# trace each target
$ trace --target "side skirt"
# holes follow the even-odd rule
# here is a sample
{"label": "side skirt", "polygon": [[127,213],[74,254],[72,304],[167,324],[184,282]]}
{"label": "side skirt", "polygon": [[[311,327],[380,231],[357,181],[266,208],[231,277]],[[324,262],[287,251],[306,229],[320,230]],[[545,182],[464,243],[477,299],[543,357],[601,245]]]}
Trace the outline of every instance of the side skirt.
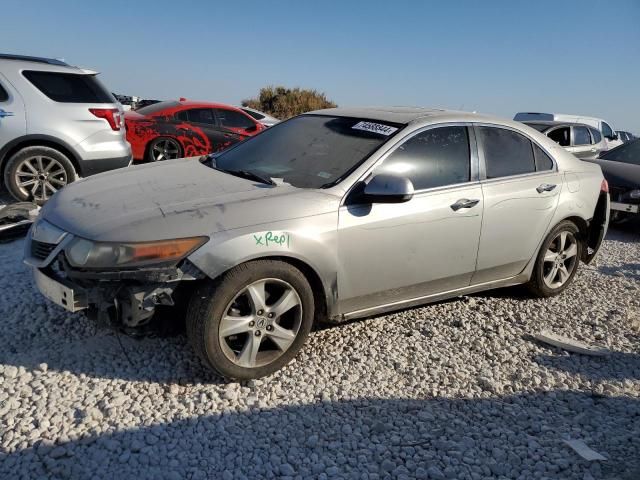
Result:
{"label": "side skirt", "polygon": [[462,288],[425,296],[385,304],[365,309],[357,310],[343,314],[333,321],[344,321],[359,318],[368,317],[403,309],[440,301],[482,291],[498,288],[513,286],[525,283],[529,280],[529,275],[525,272],[529,269],[525,269],[525,271],[515,276],[505,279],[478,284]]}

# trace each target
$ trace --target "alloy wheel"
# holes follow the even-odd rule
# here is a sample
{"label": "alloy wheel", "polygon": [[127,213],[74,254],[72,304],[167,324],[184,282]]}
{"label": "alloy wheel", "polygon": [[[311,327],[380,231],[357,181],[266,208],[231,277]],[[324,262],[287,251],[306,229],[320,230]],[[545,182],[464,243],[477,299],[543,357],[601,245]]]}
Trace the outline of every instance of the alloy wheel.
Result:
{"label": "alloy wheel", "polygon": [[556,289],[562,287],[570,278],[577,265],[578,243],[574,234],[567,231],[561,231],[557,235],[550,243],[543,260],[543,276],[544,282],[549,288]]}
{"label": "alloy wheel", "polygon": [[153,144],[152,149],[152,154],[154,161],[158,161],[179,158],[180,154],[180,147],[177,142],[171,139],[160,139]]}
{"label": "alloy wheel", "polygon": [[289,349],[297,337],[302,321],[302,303],[298,292],[288,283],[279,279],[269,278],[256,281],[241,290],[228,305],[219,326],[218,338],[225,356],[236,365],[247,368],[254,368],[266,365],[277,359]]}
{"label": "alloy wheel", "polygon": [[59,189],[65,186],[68,182],[68,178],[66,170],[58,160],[45,156],[35,156],[24,159],[18,166],[15,174],[16,184],[23,195],[30,197],[37,201],[45,201],[49,198]]}

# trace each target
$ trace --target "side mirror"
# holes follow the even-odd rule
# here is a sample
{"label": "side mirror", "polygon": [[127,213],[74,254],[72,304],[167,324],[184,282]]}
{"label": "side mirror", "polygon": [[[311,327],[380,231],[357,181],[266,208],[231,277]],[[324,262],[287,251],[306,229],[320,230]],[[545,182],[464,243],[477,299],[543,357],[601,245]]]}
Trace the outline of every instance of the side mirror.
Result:
{"label": "side mirror", "polygon": [[364,187],[360,199],[370,203],[400,203],[409,201],[414,196],[414,188],[412,183],[408,178],[400,176],[388,174],[379,174],[374,176]]}

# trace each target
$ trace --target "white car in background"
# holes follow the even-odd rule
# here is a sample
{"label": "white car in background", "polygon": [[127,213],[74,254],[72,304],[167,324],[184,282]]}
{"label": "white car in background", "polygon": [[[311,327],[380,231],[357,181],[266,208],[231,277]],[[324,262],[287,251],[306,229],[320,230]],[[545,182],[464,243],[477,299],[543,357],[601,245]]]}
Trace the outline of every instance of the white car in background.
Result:
{"label": "white car in background", "polygon": [[542,121],[550,121],[585,124],[594,127],[600,131],[606,142],[606,150],[610,150],[624,143],[618,136],[613,128],[609,123],[604,120],[599,118],[568,114],[529,112],[519,112],[514,116],[514,120],[523,122]]}
{"label": "white car in background", "polygon": [[272,116],[260,111],[247,107],[243,106],[239,106],[240,109],[265,126],[270,127],[280,122],[280,120]]}

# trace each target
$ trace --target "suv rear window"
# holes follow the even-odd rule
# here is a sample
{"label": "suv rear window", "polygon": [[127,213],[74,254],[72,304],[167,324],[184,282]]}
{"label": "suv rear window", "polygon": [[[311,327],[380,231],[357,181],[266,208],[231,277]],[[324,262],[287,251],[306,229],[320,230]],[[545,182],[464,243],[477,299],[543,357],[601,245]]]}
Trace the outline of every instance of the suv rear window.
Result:
{"label": "suv rear window", "polygon": [[0,102],[4,102],[8,100],[8,94],[4,88],[0,84]]}
{"label": "suv rear window", "polygon": [[24,71],[23,74],[34,86],[51,99],[57,102],[68,103],[115,103],[115,99],[101,84],[94,75],[38,71]]}

